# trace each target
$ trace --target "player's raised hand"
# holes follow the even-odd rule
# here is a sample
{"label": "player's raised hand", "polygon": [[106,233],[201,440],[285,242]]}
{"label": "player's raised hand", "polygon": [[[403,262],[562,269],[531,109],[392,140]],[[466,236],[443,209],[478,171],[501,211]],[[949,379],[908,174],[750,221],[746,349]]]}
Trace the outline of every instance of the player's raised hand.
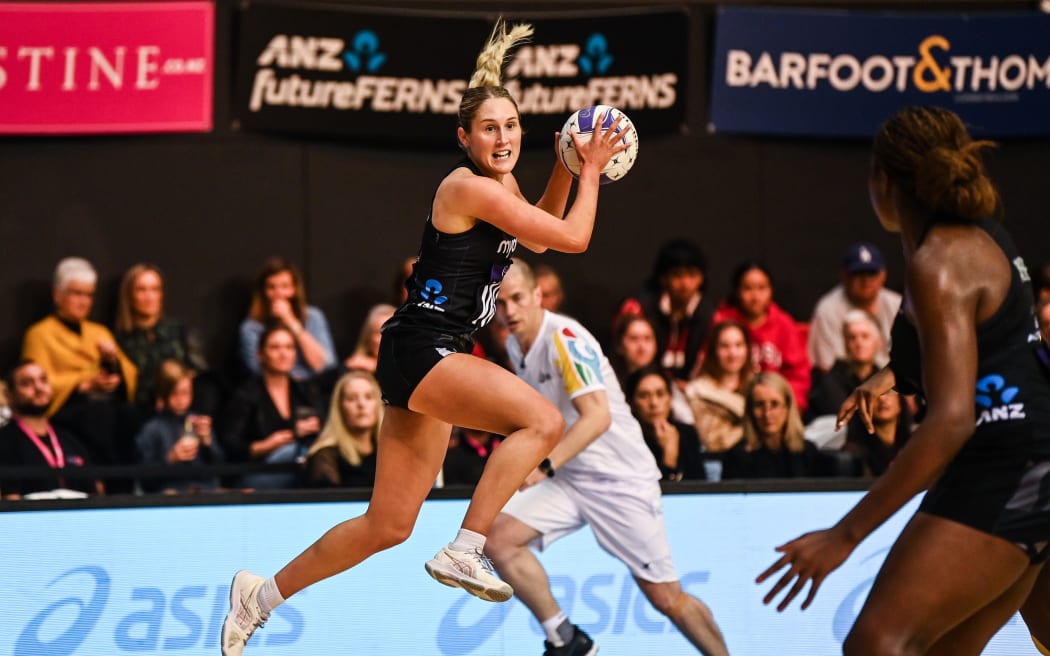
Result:
{"label": "player's raised hand", "polygon": [[872,417],[876,403],[879,397],[891,391],[895,383],[895,377],[892,370],[887,367],[878,372],[856,388],[842,404],[837,414],[836,425],[836,430],[840,429],[858,412],[869,434],[874,433]]}

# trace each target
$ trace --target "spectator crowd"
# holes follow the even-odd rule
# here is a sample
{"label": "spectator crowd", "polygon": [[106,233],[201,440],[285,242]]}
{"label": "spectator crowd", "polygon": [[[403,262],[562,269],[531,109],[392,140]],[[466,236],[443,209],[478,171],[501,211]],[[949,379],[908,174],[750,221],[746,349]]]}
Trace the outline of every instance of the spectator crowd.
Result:
{"label": "spectator crowd", "polygon": [[[239,326],[237,353],[242,372],[232,383],[205,360],[196,329],[165,311],[165,275],[148,262],[130,266],[121,279],[115,316],[109,325],[90,320],[99,276],[89,261],[71,256],[56,264],[52,288],[53,312],[25,330],[20,359],[0,383],[0,498],[127,493],[183,494],[227,489],[276,490],[310,487],[370,487],[374,479],[378,429],[385,407],[374,374],[382,326],[403,300],[403,281],[412,274],[412,259],[398,266],[398,283],[389,302],[375,305],[367,312],[351,353],[338,354],[324,311],[309,303],[303,277],[293,261],[275,255],[263,262],[254,281],[248,312]],[[728,298],[714,299],[705,292],[709,273],[703,251],[688,239],[672,239],[659,248],[646,284],[624,299],[611,319],[609,353],[619,382],[666,481],[829,476],[877,476],[886,470],[923,412],[915,397],[886,394],[873,411],[874,434],[855,419],[838,428],[834,416],[851,391],[888,362],[891,325],[902,296],[887,287],[886,261],[873,243],[853,243],[842,256],[839,283],[821,296],[809,317],[793,317],[776,303],[775,273],[759,261],[744,261],[731,273]],[[437,485],[472,485],[503,437],[455,426]],[[547,311],[572,312],[558,271],[539,264],[535,275]],[[506,367],[506,326],[497,318],[479,333],[474,354]],[[1042,339],[1050,341],[1050,268],[1048,264],[1033,276]],[[90,465],[150,466],[151,475],[95,478],[75,475],[75,468]],[[240,469],[208,467],[221,464],[241,465]],[[18,467],[30,473],[11,476]]]}

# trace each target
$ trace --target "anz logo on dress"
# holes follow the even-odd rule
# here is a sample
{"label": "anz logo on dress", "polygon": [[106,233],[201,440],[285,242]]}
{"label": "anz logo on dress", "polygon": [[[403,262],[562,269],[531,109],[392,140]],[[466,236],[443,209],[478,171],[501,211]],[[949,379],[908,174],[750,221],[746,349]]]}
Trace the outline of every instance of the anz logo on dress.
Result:
{"label": "anz logo on dress", "polygon": [[1007,386],[1005,378],[998,374],[990,374],[977,381],[975,401],[979,410],[976,426],[995,422],[1017,420],[1026,418],[1024,403],[1013,403],[1019,392],[1019,388],[1014,386]]}

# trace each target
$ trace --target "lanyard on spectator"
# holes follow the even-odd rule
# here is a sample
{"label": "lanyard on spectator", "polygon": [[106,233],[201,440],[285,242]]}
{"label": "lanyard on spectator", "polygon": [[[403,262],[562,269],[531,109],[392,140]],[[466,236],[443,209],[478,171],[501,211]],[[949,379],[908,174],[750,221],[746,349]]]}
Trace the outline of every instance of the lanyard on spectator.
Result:
{"label": "lanyard on spectator", "polygon": [[44,457],[48,464],[52,468],[65,468],[65,462],[64,454],[54,429],[49,425],[47,429],[53,452],[44,445],[41,439],[34,431],[30,430],[22,420],[16,417],[15,421]]}

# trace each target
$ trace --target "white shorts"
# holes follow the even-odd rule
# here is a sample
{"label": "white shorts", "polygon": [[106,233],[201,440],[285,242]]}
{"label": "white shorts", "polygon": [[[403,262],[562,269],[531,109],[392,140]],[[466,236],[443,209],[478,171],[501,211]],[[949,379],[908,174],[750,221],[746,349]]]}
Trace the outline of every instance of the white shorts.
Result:
{"label": "white shorts", "polygon": [[529,545],[541,551],[559,539],[589,525],[599,545],[607,552],[625,564],[636,578],[651,582],[672,582],[678,580],[664,523],[661,491],[658,481],[607,481],[580,486],[555,477],[516,493],[501,510],[542,534]]}

